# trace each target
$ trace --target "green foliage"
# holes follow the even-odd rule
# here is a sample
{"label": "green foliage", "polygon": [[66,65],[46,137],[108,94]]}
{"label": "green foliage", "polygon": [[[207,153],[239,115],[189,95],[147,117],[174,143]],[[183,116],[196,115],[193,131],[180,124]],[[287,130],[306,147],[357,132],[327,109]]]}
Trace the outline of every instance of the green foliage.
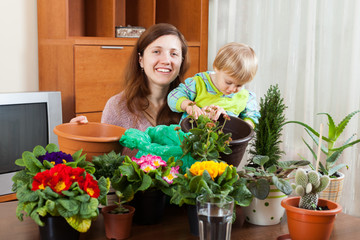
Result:
{"label": "green foliage", "polygon": [[[336,147],[336,143],[338,139],[341,135],[348,123],[354,115],[360,112],[360,109],[345,116],[343,120],[337,125],[335,123],[332,117],[327,113],[318,113],[318,115],[326,115],[328,120],[328,136],[322,136],[322,139],[326,142],[326,146],[322,144],[321,149],[322,153],[326,155],[326,162],[324,166],[320,161],[319,167],[323,174],[331,176],[337,172],[337,171],[346,166],[346,164],[335,164],[344,150],[349,147],[360,142],[360,139],[355,140],[351,141],[355,134],[345,141],[345,143],[341,146]],[[311,127],[303,122],[295,121],[289,121],[284,124],[295,123],[300,125],[304,127],[307,133],[311,138],[317,147],[319,144],[319,140],[320,134]],[[317,155],[309,144],[303,138],[303,140],[307,147],[311,152],[314,158],[317,159]],[[315,168],[312,166],[313,170]]]}
{"label": "green foliage", "polygon": [[[44,147],[39,145],[34,147],[33,152],[28,151],[22,152],[22,158],[16,160],[15,163],[17,165],[25,168],[22,170],[17,172],[12,178],[13,183],[12,190],[16,193],[17,186],[16,182],[18,181],[29,182],[32,178],[34,176],[39,172],[50,169],[55,166],[45,159],[42,163],[36,158],[43,155],[47,152],[49,153],[56,152],[60,151],[56,144],[51,143]],[[73,162],[68,162],[64,164],[73,168],[78,167],[85,169],[88,173],[92,174],[96,171],[92,163],[85,160],[87,155],[81,155],[82,149],[72,155]]]}
{"label": "green foliage", "polygon": [[189,153],[196,160],[200,161],[213,160],[218,160],[220,156],[219,153],[230,154],[232,151],[229,146],[231,139],[231,133],[224,133],[223,128],[226,122],[226,119],[222,125],[217,122],[212,121],[208,117],[204,115],[200,115],[196,121],[190,114],[190,123],[192,124],[192,128],[189,130],[190,134],[185,136],[181,143],[181,147],[183,151],[183,157]]}
{"label": "green foliage", "polygon": [[123,204],[127,202],[122,200],[124,196],[123,195],[120,191],[116,191],[115,193],[119,200],[120,201],[114,203],[118,206],[111,211],[109,212],[112,214],[122,214],[129,213],[129,209],[124,207]]}
{"label": "green foliage", "polygon": [[179,160],[175,162],[174,157],[169,158],[167,162],[167,166],[165,167],[162,166],[148,172],[147,173],[140,169],[139,165],[135,162],[131,160],[128,156],[125,156],[123,164],[116,169],[112,178],[111,179],[111,184],[114,189],[121,192],[124,202],[128,202],[132,200],[136,192],[140,191],[144,191],[152,189],[158,189],[166,194],[170,195],[170,184],[163,179],[163,177],[168,175],[172,167],[179,166],[182,164]]}
{"label": "green foliage", "polygon": [[[251,148],[249,152],[255,157],[257,155],[267,156],[270,158],[267,162],[264,167],[267,168],[271,166],[276,165],[279,160],[284,153],[280,148],[281,141],[280,139],[282,134],[281,134],[285,120],[285,116],[284,112],[287,107],[284,103],[284,100],[281,95],[278,85],[271,85],[268,90],[264,97],[260,99],[260,114],[259,123],[255,129],[255,140],[250,144]],[[250,163],[254,162],[250,158]]]}
{"label": "green foliage", "polygon": [[193,175],[188,168],[185,176],[180,174],[178,176],[174,181],[174,191],[171,198],[170,202],[181,206],[184,204],[192,205],[196,205],[196,199],[199,195],[204,194],[220,194],[223,196],[230,196],[234,198],[235,204],[242,206],[247,206],[251,203],[252,197],[251,193],[247,188],[245,179],[239,177],[236,171],[236,168],[232,166],[227,166],[224,172],[219,176],[213,179],[207,170],[203,171],[202,175]]}
{"label": "green foliage", "polygon": [[247,186],[250,191],[253,195],[255,197],[262,200],[266,198],[270,191],[270,185],[273,184],[282,192],[287,195],[291,194],[292,190],[290,183],[285,179],[291,172],[300,166],[304,166],[310,163],[307,161],[279,161],[276,165],[272,165],[267,168],[265,167],[267,163],[270,159],[268,156],[264,156],[256,155],[252,160],[256,167],[252,167],[248,165],[243,167],[245,169],[239,172],[240,177],[246,179],[248,183]]}
{"label": "green foliage", "polygon": [[321,176],[316,172],[312,170],[307,172],[302,169],[297,169],[295,176],[295,182],[292,186],[296,195],[299,195],[300,197],[299,207],[306,209],[315,210],[318,203],[319,193],[327,188],[330,182],[328,175]]}
{"label": "green foliage", "polygon": [[262,200],[266,198],[270,191],[270,185],[273,184],[281,191],[288,196],[292,192],[291,185],[286,179],[291,172],[298,167],[309,164],[309,161],[279,161],[284,153],[280,148],[282,132],[285,119],[285,109],[287,108],[281,95],[278,85],[271,85],[264,97],[260,99],[260,116],[259,123],[255,129],[255,140],[250,144],[251,148],[249,152],[252,156],[248,163],[240,173],[240,176],[244,177],[248,182],[247,186],[255,197]]}
{"label": "green foliage", "polygon": [[[91,224],[91,221],[95,219],[99,213],[98,208],[99,202],[106,205],[106,196],[110,182],[103,177],[97,181],[100,192],[100,196],[96,198],[91,197],[79,187],[78,183],[74,182],[67,191],[63,191],[62,194],[56,193],[48,186],[43,190],[40,189],[35,191],[32,190],[33,177],[38,173],[51,169],[54,165],[45,159],[42,164],[37,157],[53,152],[59,152],[58,147],[54,144],[49,144],[44,148],[41,146],[36,146],[32,152],[27,151],[23,153],[21,159],[16,160],[17,165],[25,168],[17,173],[12,177],[13,185],[13,189],[16,193],[18,204],[16,211],[16,215],[20,221],[23,221],[24,211],[26,216],[30,216],[39,226],[45,226],[39,217],[49,214],[53,216],[63,216],[73,228],[81,232],[87,231]],[[82,149],[72,155],[74,162],[68,162],[64,164],[74,168],[79,167],[84,168],[87,173],[92,174],[95,170],[93,166],[90,162],[85,161],[85,155],[81,155]]]}
{"label": "green foliage", "polygon": [[92,160],[93,165],[94,164],[95,169],[94,176],[99,179],[102,175],[103,177],[111,179],[115,171],[121,164],[125,157],[120,154],[115,153],[115,151],[111,151],[110,153],[98,156],[94,156]]}

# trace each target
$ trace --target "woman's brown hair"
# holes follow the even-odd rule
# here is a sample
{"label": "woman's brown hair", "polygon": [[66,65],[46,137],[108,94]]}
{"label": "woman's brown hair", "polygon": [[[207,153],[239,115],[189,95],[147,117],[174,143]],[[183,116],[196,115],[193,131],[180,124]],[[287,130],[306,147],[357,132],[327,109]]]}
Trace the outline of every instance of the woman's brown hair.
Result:
{"label": "woman's brown hair", "polygon": [[[126,100],[126,104],[130,112],[135,113],[138,111],[143,111],[147,109],[149,105],[149,102],[146,96],[150,95],[150,91],[145,73],[142,70],[139,63],[139,56],[143,56],[144,51],[148,45],[160,37],[166,35],[173,35],[178,37],[181,43],[181,46],[183,59],[178,76],[170,84],[168,93],[179,85],[183,78],[189,66],[188,57],[188,50],[186,40],[179,30],[174,25],[163,23],[156,24],[148,28],[140,37],[135,45],[128,64],[125,76],[125,81],[126,83],[124,91],[124,96]],[[156,123],[157,125],[162,124],[166,125],[179,123],[180,117],[179,113],[172,112],[165,101],[164,105],[159,110]]]}

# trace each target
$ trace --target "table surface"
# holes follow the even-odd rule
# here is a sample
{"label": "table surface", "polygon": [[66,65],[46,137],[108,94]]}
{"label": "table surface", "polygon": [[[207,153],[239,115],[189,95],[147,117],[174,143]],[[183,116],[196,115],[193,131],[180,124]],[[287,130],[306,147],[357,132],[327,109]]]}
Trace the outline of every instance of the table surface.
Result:
{"label": "table surface", "polygon": [[[167,206],[167,211],[161,223],[148,226],[133,224],[130,240],[150,239],[157,240],[166,240],[170,239],[181,240],[194,240],[199,238],[190,234],[190,232],[185,208],[180,208],[176,206]],[[15,213],[16,211],[17,201],[0,203],[0,239],[32,240],[39,239],[39,232],[38,227],[30,217],[25,217],[24,221],[20,222],[17,218]],[[280,236],[288,233],[286,218],[279,224],[270,226],[259,226],[247,223],[245,222],[241,227],[241,221],[237,220],[233,225],[232,230],[232,240],[253,240],[276,239]],[[335,240],[360,240],[360,218],[354,217],[343,213],[339,213],[336,219],[333,231],[330,239]],[[104,228],[102,215],[100,214],[96,221],[93,222],[90,230],[86,233],[80,234],[80,239],[85,240],[102,240],[106,239]]]}

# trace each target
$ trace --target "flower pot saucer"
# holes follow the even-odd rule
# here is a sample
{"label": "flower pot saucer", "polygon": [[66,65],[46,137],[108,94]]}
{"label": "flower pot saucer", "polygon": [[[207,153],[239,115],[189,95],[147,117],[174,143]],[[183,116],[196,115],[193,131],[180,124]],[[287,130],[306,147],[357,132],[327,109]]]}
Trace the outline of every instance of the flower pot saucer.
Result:
{"label": "flower pot saucer", "polygon": [[286,234],[282,235],[278,237],[277,236],[277,240],[291,240],[291,238],[290,234]]}

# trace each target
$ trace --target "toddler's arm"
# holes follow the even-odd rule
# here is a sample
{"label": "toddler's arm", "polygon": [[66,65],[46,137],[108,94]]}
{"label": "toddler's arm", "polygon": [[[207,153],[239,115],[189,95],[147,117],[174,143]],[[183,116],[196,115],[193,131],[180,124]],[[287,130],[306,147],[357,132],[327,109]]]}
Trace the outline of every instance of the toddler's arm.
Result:
{"label": "toddler's arm", "polygon": [[189,78],[185,80],[185,83],[180,83],[180,85],[171,91],[168,96],[167,101],[169,106],[172,111],[177,112],[182,112],[186,111],[184,105],[182,108],[182,103],[187,100],[191,102],[196,98],[196,82],[193,78]]}
{"label": "toddler's arm", "polygon": [[258,120],[260,117],[260,113],[258,109],[258,105],[256,100],[256,96],[254,92],[249,91],[249,98],[245,108],[240,114],[239,117],[249,123],[253,128],[258,124]]}

